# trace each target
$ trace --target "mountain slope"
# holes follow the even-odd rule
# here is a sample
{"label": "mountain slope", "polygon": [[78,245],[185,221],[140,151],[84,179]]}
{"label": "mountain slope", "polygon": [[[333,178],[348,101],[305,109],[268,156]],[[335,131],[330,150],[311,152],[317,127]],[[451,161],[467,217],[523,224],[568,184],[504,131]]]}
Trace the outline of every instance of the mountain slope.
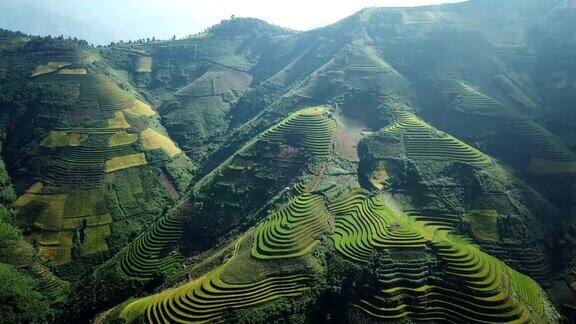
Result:
{"label": "mountain slope", "polygon": [[55,272],[73,284],[61,321],[87,320],[108,309],[97,318],[102,321],[139,322],[204,321],[312,321],[336,319],[347,321],[557,322],[572,319],[574,252],[576,156],[570,141],[569,93],[570,81],[566,75],[552,92],[552,80],[543,80],[542,68],[567,69],[570,63],[552,65],[549,56],[563,55],[544,45],[561,42],[560,31],[570,34],[571,1],[516,1],[508,3],[478,0],[459,4],[401,9],[369,8],[328,27],[298,34],[255,19],[231,19],[193,37],[175,41],[125,44],[96,49],[77,42],[7,33],[0,74],[4,88],[0,98],[7,123],[3,157],[19,198],[12,204],[13,218]]}

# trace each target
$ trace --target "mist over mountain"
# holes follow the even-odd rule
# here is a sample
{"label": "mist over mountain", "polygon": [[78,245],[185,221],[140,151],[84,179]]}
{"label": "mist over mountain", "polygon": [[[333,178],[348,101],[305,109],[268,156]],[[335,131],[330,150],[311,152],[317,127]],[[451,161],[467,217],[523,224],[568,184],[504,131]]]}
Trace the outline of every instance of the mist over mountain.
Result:
{"label": "mist over mountain", "polygon": [[[106,45],[112,42],[151,38],[162,39],[179,38],[195,34],[233,15],[241,17],[254,17],[266,20],[271,23],[296,30],[307,30],[328,25],[364,7],[375,6],[411,6],[436,3],[457,2],[463,0],[362,0],[354,2],[347,2],[331,5],[330,1],[321,0],[310,3],[300,0],[293,2],[264,2],[256,0],[250,0],[239,2],[232,2],[225,0],[170,0],[163,2],[152,0],[127,0],[123,1],[107,0],[93,1],[83,0],[0,0],[0,27],[35,35],[69,36],[84,39],[96,45]],[[308,9],[304,11],[297,9],[304,6]],[[323,10],[329,5],[331,10]]]}
{"label": "mist over mountain", "polygon": [[[573,323],[576,319],[576,4],[573,0],[472,0],[467,2],[404,8],[368,7],[327,26],[301,32],[259,19],[231,17],[186,38],[157,37],[96,47],[81,39],[37,36],[0,29],[0,278],[0,323],[194,323],[198,322],[489,323]],[[51,25],[68,30],[65,17]],[[109,10],[110,19],[125,14]],[[46,11],[28,9],[38,17]]]}
{"label": "mist over mountain", "polygon": [[75,37],[86,40],[90,43],[99,45],[122,39],[123,35],[114,31],[112,28],[95,22],[90,22],[68,15],[61,14],[51,10],[47,3],[37,4],[37,3],[21,1],[5,2],[0,2],[0,27],[11,30],[20,31],[33,35],[37,35],[46,36],[51,35],[55,37],[62,35],[66,37]]}

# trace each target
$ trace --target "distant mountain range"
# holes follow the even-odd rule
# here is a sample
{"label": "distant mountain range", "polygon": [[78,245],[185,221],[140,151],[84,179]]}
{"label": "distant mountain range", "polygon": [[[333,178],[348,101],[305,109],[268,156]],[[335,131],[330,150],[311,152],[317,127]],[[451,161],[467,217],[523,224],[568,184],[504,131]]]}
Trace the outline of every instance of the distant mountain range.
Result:
{"label": "distant mountain range", "polygon": [[61,35],[75,37],[85,40],[96,45],[105,44],[122,39],[108,27],[94,23],[89,23],[66,16],[47,9],[42,6],[24,2],[9,2],[7,3],[0,3],[0,27],[10,30],[19,31],[32,35],[48,36],[47,35],[57,36]]}

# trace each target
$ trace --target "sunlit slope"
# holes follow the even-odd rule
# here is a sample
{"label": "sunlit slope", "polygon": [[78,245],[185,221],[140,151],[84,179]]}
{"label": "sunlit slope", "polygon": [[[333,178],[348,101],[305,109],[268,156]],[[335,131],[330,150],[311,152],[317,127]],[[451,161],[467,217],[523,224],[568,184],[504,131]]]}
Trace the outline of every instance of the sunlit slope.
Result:
{"label": "sunlit slope", "polygon": [[378,197],[369,198],[366,192],[357,191],[331,202],[330,209],[334,215],[336,230],[333,236],[336,249],[346,257],[356,262],[368,262],[376,249],[419,251],[423,253],[430,248],[438,258],[434,261],[393,260],[384,264],[377,274],[380,292],[373,297],[358,301],[355,306],[372,316],[387,321],[405,319],[418,321],[493,322],[540,322],[549,316],[542,289],[532,279],[513,270],[497,259],[484,253],[477,247],[457,237],[449,235],[446,229],[430,224],[414,222],[413,217],[397,215],[386,208]]}
{"label": "sunlit slope", "polygon": [[[72,251],[80,244],[80,255],[92,255],[107,252],[109,239],[113,238],[120,247],[126,244],[125,238],[118,240],[130,225],[133,217],[140,218],[145,222],[157,215],[163,203],[173,197],[165,179],[173,176],[155,167],[172,164],[174,172],[186,172],[187,159],[167,136],[162,134],[155,119],[156,112],[134,92],[90,65],[78,60],[63,64],[48,64],[49,69],[43,68],[42,73],[34,72],[30,80],[39,87],[50,87],[59,86],[71,91],[73,106],[65,111],[59,121],[43,131],[45,138],[39,138],[31,144],[39,147],[37,158],[43,157],[36,182],[15,204],[15,214],[20,221],[34,223],[35,227],[29,238],[38,245],[42,257],[58,265],[69,263],[73,257]],[[161,185],[152,184],[152,179],[156,179]],[[32,212],[33,206],[41,211]],[[137,207],[139,199],[144,204]]]}
{"label": "sunlit slope", "polygon": [[[312,107],[297,111],[253,139],[216,169],[199,180],[190,193],[176,206],[164,215],[132,243],[121,251],[109,264],[115,264],[118,272],[127,277],[139,280],[151,280],[160,272],[171,273],[178,269],[182,258],[177,252],[189,222],[195,223],[199,219],[204,222],[210,220],[214,212],[225,214],[231,220],[238,222],[242,214],[233,206],[239,206],[248,213],[256,211],[265,204],[261,193],[234,189],[253,181],[255,188],[259,188],[259,177],[274,177],[276,183],[266,182],[266,187],[270,188],[268,195],[272,197],[286,188],[279,181],[289,184],[297,171],[292,169],[305,167],[310,158],[325,159],[330,152],[334,121],[326,114],[328,107]],[[279,211],[277,216],[270,220],[271,224],[259,226],[256,236],[259,244],[254,247],[255,257],[263,259],[273,259],[275,255],[274,247],[279,248],[283,258],[290,251],[296,256],[309,250],[315,245],[314,234],[322,233],[326,228],[326,219],[316,214],[324,208],[319,201],[319,197],[303,196],[287,206],[285,212]],[[216,208],[208,212],[198,208],[190,207],[200,200]],[[300,238],[295,229],[290,230],[293,226],[297,228],[311,226]],[[219,192],[219,197],[212,196],[212,192]],[[222,224],[227,228],[231,228],[230,224]],[[288,241],[275,242],[282,238]],[[301,251],[301,247],[307,247],[306,251]],[[226,202],[218,205],[218,201]],[[251,197],[258,194],[258,198]]]}
{"label": "sunlit slope", "polygon": [[[292,199],[267,220],[261,223],[255,231],[247,233],[236,242],[233,254],[225,263],[201,277],[189,283],[127,304],[120,312],[120,318],[128,322],[144,317],[149,323],[186,322],[208,322],[225,320],[230,311],[257,306],[265,303],[269,303],[281,298],[297,297],[310,290],[315,284],[314,274],[307,265],[307,255],[314,250],[316,235],[328,229],[323,197],[304,193]],[[308,223],[317,224],[304,231],[299,231],[300,227]],[[271,235],[263,238],[266,232]],[[247,273],[242,272],[249,269]]]}
{"label": "sunlit slope", "polygon": [[395,119],[394,124],[387,129],[388,131],[400,134],[402,138],[407,157],[411,159],[436,159],[450,161],[458,161],[479,164],[489,163],[493,161],[487,155],[449,135],[439,131],[409,112],[396,109],[393,113]]}
{"label": "sunlit slope", "polygon": [[[353,300],[353,306],[368,316],[382,321],[452,321],[537,323],[543,321],[554,321],[556,316],[541,288],[532,279],[513,270],[497,259],[484,253],[476,246],[436,226],[417,222],[411,216],[399,214],[389,209],[380,197],[371,197],[365,190],[351,192],[328,202],[321,197],[307,193],[294,197],[255,229],[247,233],[237,242],[230,258],[214,270],[184,285],[124,304],[117,312],[123,321],[132,322],[141,319],[154,323],[227,320],[229,312],[273,302],[279,298],[300,296],[316,286],[314,276],[304,265],[315,245],[288,243],[298,239],[300,243],[313,242],[317,234],[331,235],[329,223],[323,223],[324,230],[297,231],[298,223],[319,221],[324,217],[334,217],[334,234],[331,234],[335,248],[344,258],[356,263],[365,263],[383,251],[387,251],[388,258],[376,272],[377,282],[376,295]],[[421,255],[417,258],[397,259],[393,255],[402,255]],[[264,239],[263,235],[274,228],[277,234]],[[246,266],[253,270],[248,273],[241,273]],[[289,220],[299,217],[299,222]],[[282,229],[285,236],[279,236]]]}

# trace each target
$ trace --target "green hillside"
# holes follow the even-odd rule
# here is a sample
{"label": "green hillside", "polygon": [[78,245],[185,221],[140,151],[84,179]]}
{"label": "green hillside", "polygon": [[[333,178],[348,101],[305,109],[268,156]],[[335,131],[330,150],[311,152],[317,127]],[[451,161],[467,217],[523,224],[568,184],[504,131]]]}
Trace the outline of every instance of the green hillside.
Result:
{"label": "green hillside", "polygon": [[332,25],[300,33],[250,18],[231,18],[196,35],[181,39],[129,42],[93,47],[81,40],[32,36],[0,30],[0,275],[7,284],[1,295],[0,322],[148,323],[199,322],[338,322],[567,323],[576,320],[576,130],[573,66],[575,4],[571,1],[471,0],[463,3],[411,8],[366,8]]}

